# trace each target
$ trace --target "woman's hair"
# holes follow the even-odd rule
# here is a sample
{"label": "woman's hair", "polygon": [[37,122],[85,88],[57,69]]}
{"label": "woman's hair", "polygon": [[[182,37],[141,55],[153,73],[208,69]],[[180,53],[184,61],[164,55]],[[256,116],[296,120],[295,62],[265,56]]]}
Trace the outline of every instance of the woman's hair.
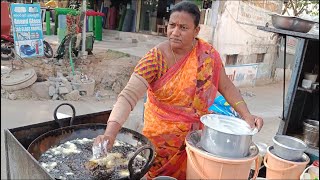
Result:
{"label": "woman's hair", "polygon": [[171,14],[175,12],[181,12],[183,11],[188,13],[193,16],[195,26],[197,27],[199,25],[200,17],[200,11],[198,7],[193,3],[187,1],[183,1],[181,2],[180,2],[174,5],[174,6],[171,10]]}

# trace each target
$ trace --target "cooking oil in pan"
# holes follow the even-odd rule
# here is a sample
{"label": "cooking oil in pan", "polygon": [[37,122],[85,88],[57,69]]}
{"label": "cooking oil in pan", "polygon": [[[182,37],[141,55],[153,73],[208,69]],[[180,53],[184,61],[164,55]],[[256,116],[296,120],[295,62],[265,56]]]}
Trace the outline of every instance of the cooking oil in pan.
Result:
{"label": "cooking oil in pan", "polygon": [[[42,154],[39,160],[40,164],[56,179],[118,179],[130,176],[129,175],[128,166],[128,162],[133,153],[137,150],[137,148],[127,143],[117,140],[115,142],[113,148],[109,154],[104,158],[103,158],[98,161],[91,161],[92,157],[92,147],[94,139],[82,138],[84,139],[77,139],[66,142],[55,147],[50,148],[46,152]],[[133,169],[137,170],[142,168],[145,163],[146,163],[146,159],[139,154],[135,159],[133,165]]]}

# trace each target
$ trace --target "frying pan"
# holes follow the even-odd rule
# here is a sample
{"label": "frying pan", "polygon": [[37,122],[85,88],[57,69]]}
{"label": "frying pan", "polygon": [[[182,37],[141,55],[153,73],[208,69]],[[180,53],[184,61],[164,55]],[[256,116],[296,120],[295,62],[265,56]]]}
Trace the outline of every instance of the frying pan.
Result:
{"label": "frying pan", "polygon": [[[75,120],[75,110],[74,106],[68,103],[63,103],[58,105],[54,111],[54,118],[56,122],[60,125],[60,128],[50,131],[41,135],[34,140],[29,146],[27,150],[36,160],[39,160],[41,155],[51,148],[72,140],[84,138],[92,139],[99,135],[103,134],[107,126],[106,124],[95,123],[81,124],[77,125],[73,125],[73,121]],[[150,140],[143,135],[135,131],[125,128],[121,128],[116,138],[124,142],[132,145],[138,148],[130,159],[128,163],[129,176],[120,179],[141,179],[148,171],[150,169],[155,157],[155,150],[153,145]],[[61,127],[62,123],[58,120],[57,115],[58,108],[64,105],[70,106],[72,108],[73,114],[70,121],[70,125],[65,127]],[[138,154],[141,154],[147,161],[144,165],[140,170],[135,171],[133,167],[133,163]]]}

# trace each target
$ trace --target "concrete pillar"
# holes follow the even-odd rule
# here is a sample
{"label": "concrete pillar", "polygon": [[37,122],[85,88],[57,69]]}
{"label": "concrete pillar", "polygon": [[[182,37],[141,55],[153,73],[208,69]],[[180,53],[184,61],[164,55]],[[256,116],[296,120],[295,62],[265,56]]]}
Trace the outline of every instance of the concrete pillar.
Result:
{"label": "concrete pillar", "polygon": [[211,40],[212,42],[210,43],[214,44],[214,41],[215,29],[217,25],[217,22],[219,13],[218,9],[219,11],[220,0],[215,0],[217,1],[213,1],[212,4],[212,23],[211,21],[212,27],[212,35]]}
{"label": "concrete pillar", "polygon": [[140,23],[141,9],[142,0],[137,0],[137,2],[136,0],[137,4],[136,8],[137,6],[136,15],[136,27],[135,28],[136,32],[139,32],[140,27]]}

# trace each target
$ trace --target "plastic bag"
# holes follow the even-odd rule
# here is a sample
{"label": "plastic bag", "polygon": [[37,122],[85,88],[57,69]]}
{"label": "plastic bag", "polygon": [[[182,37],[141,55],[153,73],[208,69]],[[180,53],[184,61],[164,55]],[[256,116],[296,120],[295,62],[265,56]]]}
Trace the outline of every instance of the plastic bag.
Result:
{"label": "plastic bag", "polygon": [[102,157],[107,155],[107,151],[108,139],[107,141],[103,141],[102,145],[100,142],[98,145],[94,145],[92,148],[93,158],[91,159],[98,159]]}
{"label": "plastic bag", "polygon": [[225,115],[240,118],[239,114],[234,110],[222,95],[220,95],[216,97],[213,104],[208,108],[208,110],[216,114]]}

